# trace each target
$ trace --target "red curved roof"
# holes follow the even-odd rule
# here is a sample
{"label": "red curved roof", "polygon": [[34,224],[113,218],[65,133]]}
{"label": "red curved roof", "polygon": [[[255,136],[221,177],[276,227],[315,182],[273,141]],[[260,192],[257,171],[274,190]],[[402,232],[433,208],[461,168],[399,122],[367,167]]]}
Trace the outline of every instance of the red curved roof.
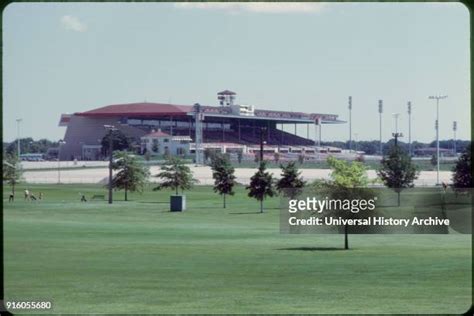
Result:
{"label": "red curved roof", "polygon": [[137,116],[141,116],[148,117],[146,116],[174,115],[176,116],[185,115],[193,110],[192,106],[182,105],[177,105],[157,103],[152,103],[144,102],[142,103],[136,103],[122,104],[110,105],[102,107],[92,110],[84,112],[76,113],[76,115],[83,116]]}

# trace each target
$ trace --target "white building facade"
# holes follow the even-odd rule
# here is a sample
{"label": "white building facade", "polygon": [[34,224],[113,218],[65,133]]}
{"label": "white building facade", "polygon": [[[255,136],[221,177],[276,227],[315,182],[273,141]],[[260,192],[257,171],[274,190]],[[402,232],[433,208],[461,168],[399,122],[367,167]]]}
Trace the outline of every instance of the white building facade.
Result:
{"label": "white building facade", "polygon": [[190,154],[190,144],[192,140],[189,136],[172,136],[159,130],[146,135],[141,137],[141,151],[143,154],[147,152],[153,155],[164,155],[181,156],[185,156]]}

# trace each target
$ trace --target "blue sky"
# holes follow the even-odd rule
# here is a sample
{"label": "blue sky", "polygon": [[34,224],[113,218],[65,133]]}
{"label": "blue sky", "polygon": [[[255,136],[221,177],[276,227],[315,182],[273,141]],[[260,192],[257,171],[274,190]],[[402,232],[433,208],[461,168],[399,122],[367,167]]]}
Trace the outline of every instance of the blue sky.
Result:
{"label": "blue sky", "polygon": [[[406,101],[413,103],[413,140],[428,141],[434,140],[435,103],[426,97],[435,94],[447,94],[440,107],[440,138],[452,138],[452,121],[458,120],[458,138],[468,139],[470,133],[469,12],[462,4],[410,3],[374,3],[226,4],[122,3],[78,3],[74,4],[16,3],[8,6],[3,13],[3,140],[10,141],[16,138],[16,118],[22,118],[21,137],[61,139],[66,129],[57,126],[61,113],[79,112],[110,104],[144,101],[217,105],[216,92],[226,89],[236,91],[238,103],[253,104],[256,108],[338,114],[343,120],[348,118],[347,99],[350,94],[353,98],[353,139],[378,139],[377,100],[384,99],[384,139],[388,139],[394,125],[391,113],[400,112],[399,129],[407,135]],[[348,128],[348,124],[323,127],[323,140],[348,140]],[[306,128],[300,127],[299,133],[306,136]]]}

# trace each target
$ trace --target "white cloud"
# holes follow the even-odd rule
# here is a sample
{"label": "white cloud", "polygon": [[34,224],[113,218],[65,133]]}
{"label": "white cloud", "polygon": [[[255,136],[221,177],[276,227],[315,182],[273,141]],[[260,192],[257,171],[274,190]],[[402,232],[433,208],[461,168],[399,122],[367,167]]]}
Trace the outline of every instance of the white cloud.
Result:
{"label": "white cloud", "polygon": [[205,3],[201,2],[199,3],[183,2],[181,3],[176,3],[175,7],[182,9],[197,9],[220,10],[235,13],[244,11],[248,12],[277,14],[280,13],[314,13],[319,12],[327,6],[327,3],[321,2],[317,3],[305,2],[224,2],[209,2]]}
{"label": "white cloud", "polygon": [[76,17],[70,15],[66,15],[61,17],[61,23],[65,29],[80,32],[84,32],[87,30],[87,26]]}

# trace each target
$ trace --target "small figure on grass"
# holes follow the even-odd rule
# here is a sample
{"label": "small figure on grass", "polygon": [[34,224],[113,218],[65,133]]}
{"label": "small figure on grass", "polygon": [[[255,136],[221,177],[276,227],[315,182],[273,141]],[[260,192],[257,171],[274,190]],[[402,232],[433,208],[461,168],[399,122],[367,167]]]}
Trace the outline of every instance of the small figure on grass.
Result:
{"label": "small figure on grass", "polygon": [[81,197],[80,201],[83,202],[87,202],[87,200],[84,194],[80,193],[79,194]]}

